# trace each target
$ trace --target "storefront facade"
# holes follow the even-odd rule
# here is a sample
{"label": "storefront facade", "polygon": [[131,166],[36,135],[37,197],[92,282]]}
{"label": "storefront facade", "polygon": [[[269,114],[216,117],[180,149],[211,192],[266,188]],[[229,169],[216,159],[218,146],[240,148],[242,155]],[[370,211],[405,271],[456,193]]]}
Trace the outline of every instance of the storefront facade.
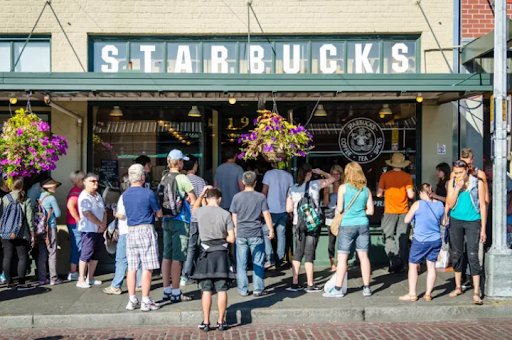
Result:
{"label": "storefront facade", "polygon": [[47,111],[53,132],[66,136],[70,142],[70,151],[52,175],[65,183],[58,196],[63,203],[69,184],[66,176],[75,169],[95,170],[115,186],[137,155],[149,155],[153,165],[152,178],[157,181],[165,165],[165,155],[171,148],[178,148],[201,157],[201,175],[211,180],[217,166],[222,162],[222,148],[236,143],[238,136],[251,128],[258,108],[274,109],[285,117],[306,125],[314,135],[315,148],[306,161],[328,170],[333,163],[343,165],[352,160],[362,163],[373,191],[392,151],[403,151],[413,163],[410,170],[417,181],[435,182],[435,164],[453,161],[459,147],[459,98],[491,91],[489,76],[452,73],[457,55],[453,56],[458,13],[454,5],[441,1],[430,1],[421,5],[407,0],[382,0],[365,3],[346,1],[255,1],[251,4],[232,1],[190,1],[186,3],[169,1],[90,1],[84,4],[52,0],[52,5],[66,32],[62,32],[50,9],[45,10],[31,40],[20,58],[24,42],[40,12],[39,3],[29,1],[0,13],[0,73],[0,97],[3,116],[8,114],[7,99],[16,96],[22,106],[29,90],[33,101]]}

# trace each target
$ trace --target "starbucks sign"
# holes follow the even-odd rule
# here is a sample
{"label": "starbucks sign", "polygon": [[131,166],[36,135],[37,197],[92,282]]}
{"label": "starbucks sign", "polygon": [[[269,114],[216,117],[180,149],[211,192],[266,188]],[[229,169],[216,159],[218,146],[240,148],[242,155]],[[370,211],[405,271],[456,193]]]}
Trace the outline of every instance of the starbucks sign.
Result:
{"label": "starbucks sign", "polygon": [[365,118],[358,118],[351,120],[344,125],[339,135],[339,147],[344,157],[351,161],[354,161],[362,164],[369,163],[375,160],[381,153],[383,151],[385,138],[382,130],[378,124],[372,120]]}

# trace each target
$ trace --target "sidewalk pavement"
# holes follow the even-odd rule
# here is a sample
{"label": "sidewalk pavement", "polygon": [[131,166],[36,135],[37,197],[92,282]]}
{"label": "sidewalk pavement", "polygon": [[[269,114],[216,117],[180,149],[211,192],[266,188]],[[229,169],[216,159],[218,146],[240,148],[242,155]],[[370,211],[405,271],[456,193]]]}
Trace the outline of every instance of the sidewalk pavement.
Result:
{"label": "sidewalk pavement", "polygon": [[[348,295],[339,299],[322,297],[321,293],[291,292],[284,290],[291,284],[291,270],[269,270],[265,282],[270,294],[260,297],[241,297],[233,287],[229,292],[228,324],[281,324],[369,322],[412,322],[468,320],[492,318],[509,318],[512,313],[512,300],[496,300],[484,299],[484,306],[472,305],[472,293],[468,292],[456,298],[447,296],[453,288],[453,273],[439,271],[432,301],[403,302],[398,300],[399,296],[407,293],[407,274],[388,274],[385,268],[374,270],[371,284],[374,295],[363,298],[361,289],[362,283],[358,266],[349,269]],[[84,289],[77,288],[74,282],[67,282],[61,285],[40,287],[26,291],[9,290],[4,287],[0,287],[0,328],[35,328],[58,327],[70,328],[135,326],[155,325],[160,326],[194,326],[202,321],[200,294],[196,284],[188,284],[182,291],[194,297],[193,301],[174,304],[165,303],[157,312],[125,311],[128,296],[125,290],[122,295],[106,295],[101,290],[109,285],[113,274],[96,277],[104,282],[101,286]],[[163,293],[160,277],[154,277],[151,295],[154,300],[161,300]],[[315,279],[318,284],[322,284],[332,275],[327,268],[316,268]],[[418,293],[421,299],[424,291],[426,271],[419,278]],[[216,318],[216,302],[214,297],[212,319]],[[300,278],[301,284],[306,281],[303,273]]]}

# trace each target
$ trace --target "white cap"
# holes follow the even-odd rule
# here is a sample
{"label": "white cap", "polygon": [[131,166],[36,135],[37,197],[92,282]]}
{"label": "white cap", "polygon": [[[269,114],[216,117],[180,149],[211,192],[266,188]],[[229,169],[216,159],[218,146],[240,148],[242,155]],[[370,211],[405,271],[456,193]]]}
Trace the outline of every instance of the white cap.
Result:
{"label": "white cap", "polygon": [[167,157],[168,159],[173,160],[180,160],[180,159],[188,161],[189,159],[189,157],[187,157],[183,154],[181,150],[174,149],[170,151]]}

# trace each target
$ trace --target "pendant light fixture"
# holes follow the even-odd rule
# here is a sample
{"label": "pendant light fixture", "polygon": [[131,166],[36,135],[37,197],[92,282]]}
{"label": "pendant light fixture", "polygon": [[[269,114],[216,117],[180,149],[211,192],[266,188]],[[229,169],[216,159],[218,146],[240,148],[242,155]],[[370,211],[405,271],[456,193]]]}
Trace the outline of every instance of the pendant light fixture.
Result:
{"label": "pendant light fixture", "polygon": [[120,108],[119,106],[114,106],[111,112],[109,113],[110,117],[121,117],[123,116],[123,112]]}
{"label": "pendant light fixture", "polygon": [[392,112],[389,106],[389,104],[383,104],[382,108],[380,109],[379,114],[380,118],[383,118],[388,115],[392,115]]}
{"label": "pendant light fixture", "polygon": [[327,115],[327,113],[324,108],[322,104],[319,104],[316,109],[314,113],[314,116],[317,117],[326,117]]}
{"label": "pendant light fixture", "polygon": [[192,106],[189,112],[188,113],[188,117],[191,117],[196,118],[201,117],[201,112],[199,111],[197,106]]}

